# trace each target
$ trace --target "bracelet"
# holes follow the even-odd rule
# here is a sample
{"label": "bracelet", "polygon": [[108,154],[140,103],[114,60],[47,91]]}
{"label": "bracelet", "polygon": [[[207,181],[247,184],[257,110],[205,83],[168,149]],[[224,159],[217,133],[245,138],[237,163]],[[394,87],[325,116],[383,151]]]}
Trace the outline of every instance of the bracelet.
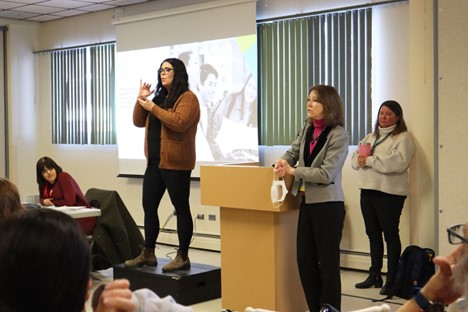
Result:
{"label": "bracelet", "polygon": [[415,302],[417,303],[421,310],[421,311],[428,312],[443,312],[444,310],[444,306],[442,303],[438,302],[434,302],[430,300],[427,299],[421,292],[422,291],[418,291],[416,295],[414,297]]}

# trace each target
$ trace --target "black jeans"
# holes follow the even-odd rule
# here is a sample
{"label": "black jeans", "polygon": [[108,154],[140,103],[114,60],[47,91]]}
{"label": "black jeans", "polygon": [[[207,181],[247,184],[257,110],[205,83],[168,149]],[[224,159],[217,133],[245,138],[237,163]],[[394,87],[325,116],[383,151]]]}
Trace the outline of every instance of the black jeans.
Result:
{"label": "black jeans", "polygon": [[175,209],[177,221],[177,230],[179,242],[179,250],[184,251],[188,251],[193,230],[193,222],[189,204],[190,186],[190,179],[191,171],[183,170],[169,170],[159,169],[157,162],[150,162],[144,174],[142,203],[145,214],[144,219],[145,243],[145,248],[154,248],[156,243],[160,228],[160,223],[158,215],[158,208],[161,200],[167,188],[167,190],[172,203]]}
{"label": "black jeans", "polygon": [[381,272],[382,268],[384,249],[382,234],[383,233],[385,239],[387,250],[387,281],[394,278],[398,264],[401,251],[401,243],[399,233],[399,223],[401,214],[406,197],[381,192],[372,190],[361,190],[361,209],[365,225],[367,235],[370,243],[371,263],[370,272]]}
{"label": "black jeans", "polygon": [[329,304],[339,310],[341,305],[340,251],[340,243],[342,235],[342,231],[345,215],[344,202],[329,202],[313,204],[306,204],[304,197],[300,207],[297,234],[297,260],[300,278],[310,312],[319,312],[323,304]]}

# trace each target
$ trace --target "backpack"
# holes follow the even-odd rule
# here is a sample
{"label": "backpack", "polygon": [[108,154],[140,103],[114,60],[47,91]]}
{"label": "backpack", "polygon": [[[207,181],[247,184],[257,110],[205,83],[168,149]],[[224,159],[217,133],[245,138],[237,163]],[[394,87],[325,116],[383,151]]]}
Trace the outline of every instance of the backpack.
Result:
{"label": "backpack", "polygon": [[416,291],[423,287],[435,272],[435,267],[433,260],[435,254],[434,250],[427,248],[422,248],[418,246],[412,245],[405,248],[400,258],[393,286],[388,292],[387,298],[392,298],[394,295],[405,299],[409,299],[413,297]]}

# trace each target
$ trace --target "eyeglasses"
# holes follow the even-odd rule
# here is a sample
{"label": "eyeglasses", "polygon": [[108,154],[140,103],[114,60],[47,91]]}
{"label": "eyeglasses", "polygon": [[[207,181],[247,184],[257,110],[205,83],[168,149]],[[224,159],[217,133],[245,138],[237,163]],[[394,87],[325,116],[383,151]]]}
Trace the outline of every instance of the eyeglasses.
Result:
{"label": "eyeglasses", "polygon": [[464,238],[464,229],[465,225],[463,224],[457,224],[459,225],[454,225],[448,228],[447,229],[448,235],[448,239],[450,244],[461,244],[463,243],[468,244],[468,239]]}
{"label": "eyeglasses", "polygon": [[158,68],[158,73],[161,74],[163,73],[168,74],[175,69],[171,68],[160,68],[159,70]]}

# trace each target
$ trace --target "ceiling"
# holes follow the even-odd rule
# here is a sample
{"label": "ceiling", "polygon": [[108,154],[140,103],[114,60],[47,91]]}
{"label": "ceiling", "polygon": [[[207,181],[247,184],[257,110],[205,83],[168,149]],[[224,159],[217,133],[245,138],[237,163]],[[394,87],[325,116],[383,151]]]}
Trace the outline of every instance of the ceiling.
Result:
{"label": "ceiling", "polygon": [[30,21],[42,22],[94,12],[104,10],[140,3],[151,1],[152,0],[9,0],[7,1],[0,1],[0,18],[5,18]]}

